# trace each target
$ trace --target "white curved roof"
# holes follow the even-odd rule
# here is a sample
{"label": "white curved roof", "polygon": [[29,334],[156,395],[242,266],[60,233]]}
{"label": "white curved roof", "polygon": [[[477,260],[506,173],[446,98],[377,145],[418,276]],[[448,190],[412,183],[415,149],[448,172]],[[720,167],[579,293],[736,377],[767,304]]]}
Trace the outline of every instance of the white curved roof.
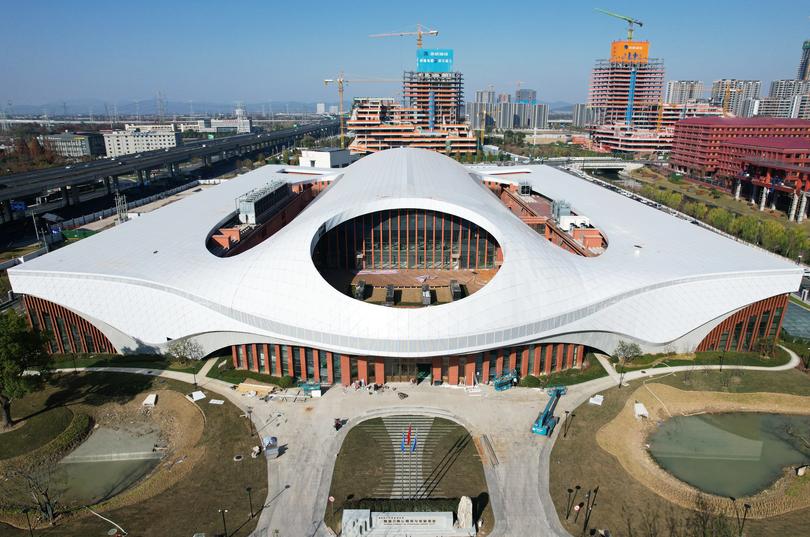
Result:
{"label": "white curved roof", "polygon": [[[532,182],[533,189],[553,199],[565,199],[606,235],[610,245],[600,257],[578,257],[550,243],[519,220],[480,181],[487,168],[468,169],[440,154],[418,149],[393,149],[370,155],[342,170],[334,170],[334,183],[282,230],[252,249],[230,258],[217,258],[206,249],[207,234],[234,210],[234,198],[275,178],[297,178],[272,165],[264,167],[10,270],[13,289],[61,304],[133,337],[143,345],[160,345],[171,339],[211,332],[243,332],[350,354],[389,356],[458,354],[577,332],[610,332],[657,344],[673,341],[702,325],[750,303],[798,288],[803,270],[782,259],[725,238],[556,169],[544,166],[525,166],[515,180]],[[312,264],[311,253],[317,234],[355,216],[388,208],[423,208],[454,214],[484,227],[503,248],[504,264],[487,286],[461,301],[434,307],[412,309],[386,308],[357,301],[333,289]]]}

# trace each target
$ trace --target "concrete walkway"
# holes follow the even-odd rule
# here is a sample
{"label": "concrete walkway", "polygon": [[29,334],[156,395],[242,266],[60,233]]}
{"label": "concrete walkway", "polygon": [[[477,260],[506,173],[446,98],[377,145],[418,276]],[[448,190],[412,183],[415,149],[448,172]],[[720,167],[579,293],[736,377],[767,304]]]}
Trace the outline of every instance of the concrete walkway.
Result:
{"label": "concrete walkway", "polygon": [[[322,521],[328,499],[335,459],[346,435],[353,426],[369,418],[397,414],[427,414],[446,418],[464,425],[476,440],[488,439],[495,454],[495,461],[484,456],[484,469],[496,522],[492,537],[520,537],[528,535],[571,537],[561,524],[549,492],[549,459],[554,444],[563,428],[561,421],[551,438],[530,434],[530,427],[547,402],[548,396],[541,389],[516,389],[496,393],[491,387],[482,386],[482,395],[472,397],[460,388],[389,384],[393,389],[371,395],[366,391],[333,386],[319,399],[306,399],[301,402],[267,402],[245,397],[231,389],[231,384],[205,376],[217,360],[211,358],[197,375],[198,387],[223,395],[243,411],[250,407],[258,434],[278,436],[283,452],[278,459],[268,461],[268,495],[253,537],[272,537],[275,529],[282,535],[309,537],[330,535]],[[605,355],[596,356],[609,375],[569,387],[568,394],[560,399],[557,409],[559,417],[574,410],[593,395],[618,385],[619,376]],[[193,374],[154,369],[113,367],[78,368],[84,371],[106,371],[157,376],[193,383]],[[624,380],[629,381],[686,371],[721,369],[718,364],[644,369],[625,373]],[[795,353],[782,347],[792,357],[786,365],[771,367],[724,365],[727,370],[783,371],[794,368],[801,362]],[[349,420],[337,434],[332,426],[337,417]],[[398,392],[408,393],[408,399],[398,399]]]}

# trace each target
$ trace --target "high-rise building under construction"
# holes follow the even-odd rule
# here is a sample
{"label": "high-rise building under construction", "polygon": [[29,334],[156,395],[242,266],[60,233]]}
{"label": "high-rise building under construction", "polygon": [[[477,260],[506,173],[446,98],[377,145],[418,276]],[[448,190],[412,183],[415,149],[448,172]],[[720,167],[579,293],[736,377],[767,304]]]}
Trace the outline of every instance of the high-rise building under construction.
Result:
{"label": "high-rise building under construction", "polygon": [[403,76],[403,96],[405,103],[405,107],[415,109],[414,121],[417,126],[433,131],[438,125],[449,126],[456,126],[463,123],[462,107],[464,102],[463,81],[463,75],[459,72],[440,72],[406,71]]}
{"label": "high-rise building under construction", "polygon": [[802,49],[802,54],[797,74],[797,79],[802,80],[810,80],[810,40],[806,40],[803,44]]}
{"label": "high-rise building under construction", "polygon": [[655,128],[654,124],[641,123],[643,118],[650,118],[649,110],[658,106],[661,100],[664,86],[664,64],[662,59],[648,58],[649,42],[643,41],[617,41],[612,43],[611,58],[597,60],[592,72],[588,102],[594,116],[594,122],[600,124],[619,124],[640,128]]}

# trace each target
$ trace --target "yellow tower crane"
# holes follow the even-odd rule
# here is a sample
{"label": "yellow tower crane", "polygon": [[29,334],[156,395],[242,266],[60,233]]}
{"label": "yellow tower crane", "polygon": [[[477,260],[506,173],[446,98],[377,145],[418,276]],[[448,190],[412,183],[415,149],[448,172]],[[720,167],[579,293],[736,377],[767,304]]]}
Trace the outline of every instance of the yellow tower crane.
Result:
{"label": "yellow tower crane", "polygon": [[341,71],[337,78],[331,79],[324,79],[324,85],[336,84],[338,88],[339,102],[340,134],[340,146],[342,150],[345,146],[344,140],[345,138],[345,122],[343,100],[344,102],[344,86],[349,83],[378,83],[399,82],[399,79],[353,79],[349,80],[344,77],[343,71]]}
{"label": "yellow tower crane", "polygon": [[417,36],[417,48],[421,50],[423,43],[423,36],[438,36],[438,31],[424,27],[420,24],[417,24],[417,30],[408,32],[399,32],[375,34],[371,34],[369,37],[375,38],[388,37],[394,37]]}
{"label": "yellow tower crane", "polygon": [[627,36],[627,41],[632,41],[634,29],[634,26],[642,27],[643,23],[636,19],[604,10],[603,9],[595,8],[595,11],[599,12],[618,19],[623,20],[628,23]]}

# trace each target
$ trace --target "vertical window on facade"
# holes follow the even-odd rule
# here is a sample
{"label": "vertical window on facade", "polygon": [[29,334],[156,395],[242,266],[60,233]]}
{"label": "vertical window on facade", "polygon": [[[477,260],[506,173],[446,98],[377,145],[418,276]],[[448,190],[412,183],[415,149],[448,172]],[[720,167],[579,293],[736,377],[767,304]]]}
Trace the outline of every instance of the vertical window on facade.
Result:
{"label": "vertical window on facade", "polygon": [[523,348],[517,348],[515,349],[516,357],[516,364],[515,368],[519,375],[522,370],[523,360]]}
{"label": "vertical window on facade", "polygon": [[318,351],[319,373],[321,383],[328,383],[328,367],[326,354],[322,351]]}
{"label": "vertical window on facade", "polygon": [[88,333],[85,333],[84,336],[85,346],[87,350],[88,353],[95,353],[96,351],[92,336]]}
{"label": "vertical window on facade", "polygon": [[265,370],[266,358],[264,350],[264,345],[257,345],[259,371],[262,372]]}
{"label": "vertical window on facade", "polygon": [[736,350],[742,330],[742,324],[744,323],[740,322],[735,325],[731,342],[730,350]]}
{"label": "vertical window on facade", "polygon": [[49,342],[49,351],[52,353],[56,351],[55,339],[56,335],[54,331],[50,314],[46,312],[43,312],[43,320],[47,334]]}
{"label": "vertical window on facade", "polygon": [[76,347],[75,352],[88,352],[82,348],[82,339],[80,335],[79,331],[75,325],[69,322],[69,328],[73,337],[73,341],[75,342]]}
{"label": "vertical window on facade", "polygon": [[341,367],[340,354],[336,353],[332,353],[333,374],[334,382],[340,384],[342,376]]}
{"label": "vertical window on facade", "polygon": [[490,379],[494,379],[497,375],[497,351],[489,351],[489,375],[488,375]]}
{"label": "vertical window on facade", "polygon": [[573,349],[573,364],[575,367],[578,362],[579,356],[579,346],[574,344]]}
{"label": "vertical window on facade", "polygon": [[237,368],[244,368],[244,361],[243,348],[240,344],[236,348],[237,364]]}
{"label": "vertical window on facade", "polygon": [[480,381],[480,377],[483,373],[483,363],[484,353],[478,352],[475,357],[475,369],[476,379]]}
{"label": "vertical window on facade", "polygon": [[768,336],[772,338],[773,336],[774,338],[778,329],[782,314],[783,309],[780,307],[775,310],[770,330]]}
{"label": "vertical window on facade", "polygon": [[770,311],[765,311],[762,315],[760,321],[758,336],[760,338],[764,337],[767,329],[770,315]]}
{"label": "vertical window on facade", "polygon": [[70,343],[67,333],[67,331],[64,320],[60,317],[56,317],[57,324],[59,336],[63,346],[64,351],[68,353],[70,352],[74,352]]}
{"label": "vertical window on facade", "polygon": [[350,357],[350,375],[352,380],[359,378],[358,377],[357,357]]}
{"label": "vertical window on facade", "polygon": [[254,366],[254,359],[252,349],[252,345],[248,344],[249,345],[245,345],[246,355],[246,367],[251,370]]}
{"label": "vertical window on facade", "polygon": [[270,365],[270,375],[274,376],[278,376],[277,363],[277,358],[275,352],[276,346],[272,344],[268,345]]}
{"label": "vertical window on facade", "polygon": [[285,344],[280,346],[281,358],[281,364],[282,376],[290,376],[289,366],[288,353],[288,348]]}
{"label": "vertical window on facade", "polygon": [[527,368],[528,374],[533,374],[535,362],[535,350],[536,346],[533,344],[529,346],[528,357],[528,363]]}
{"label": "vertical window on facade", "polygon": [[542,345],[540,347],[540,365],[539,370],[541,374],[545,372],[546,368],[546,347]]}
{"label": "vertical window on facade", "polygon": [[313,351],[311,348],[305,348],[305,358],[307,370],[307,378],[310,379],[314,378],[316,366],[314,362]]}
{"label": "vertical window on facade", "polygon": [[719,342],[719,347],[721,350],[725,350],[728,338],[728,331],[724,331],[721,335]]}
{"label": "vertical window on facade", "polygon": [[293,367],[292,376],[296,378],[301,378],[300,361],[300,347],[290,347],[292,354],[292,365]]}
{"label": "vertical window on facade", "polygon": [[752,337],[754,333],[757,318],[755,314],[750,317],[745,331],[743,349],[745,350],[749,350],[751,345]]}

